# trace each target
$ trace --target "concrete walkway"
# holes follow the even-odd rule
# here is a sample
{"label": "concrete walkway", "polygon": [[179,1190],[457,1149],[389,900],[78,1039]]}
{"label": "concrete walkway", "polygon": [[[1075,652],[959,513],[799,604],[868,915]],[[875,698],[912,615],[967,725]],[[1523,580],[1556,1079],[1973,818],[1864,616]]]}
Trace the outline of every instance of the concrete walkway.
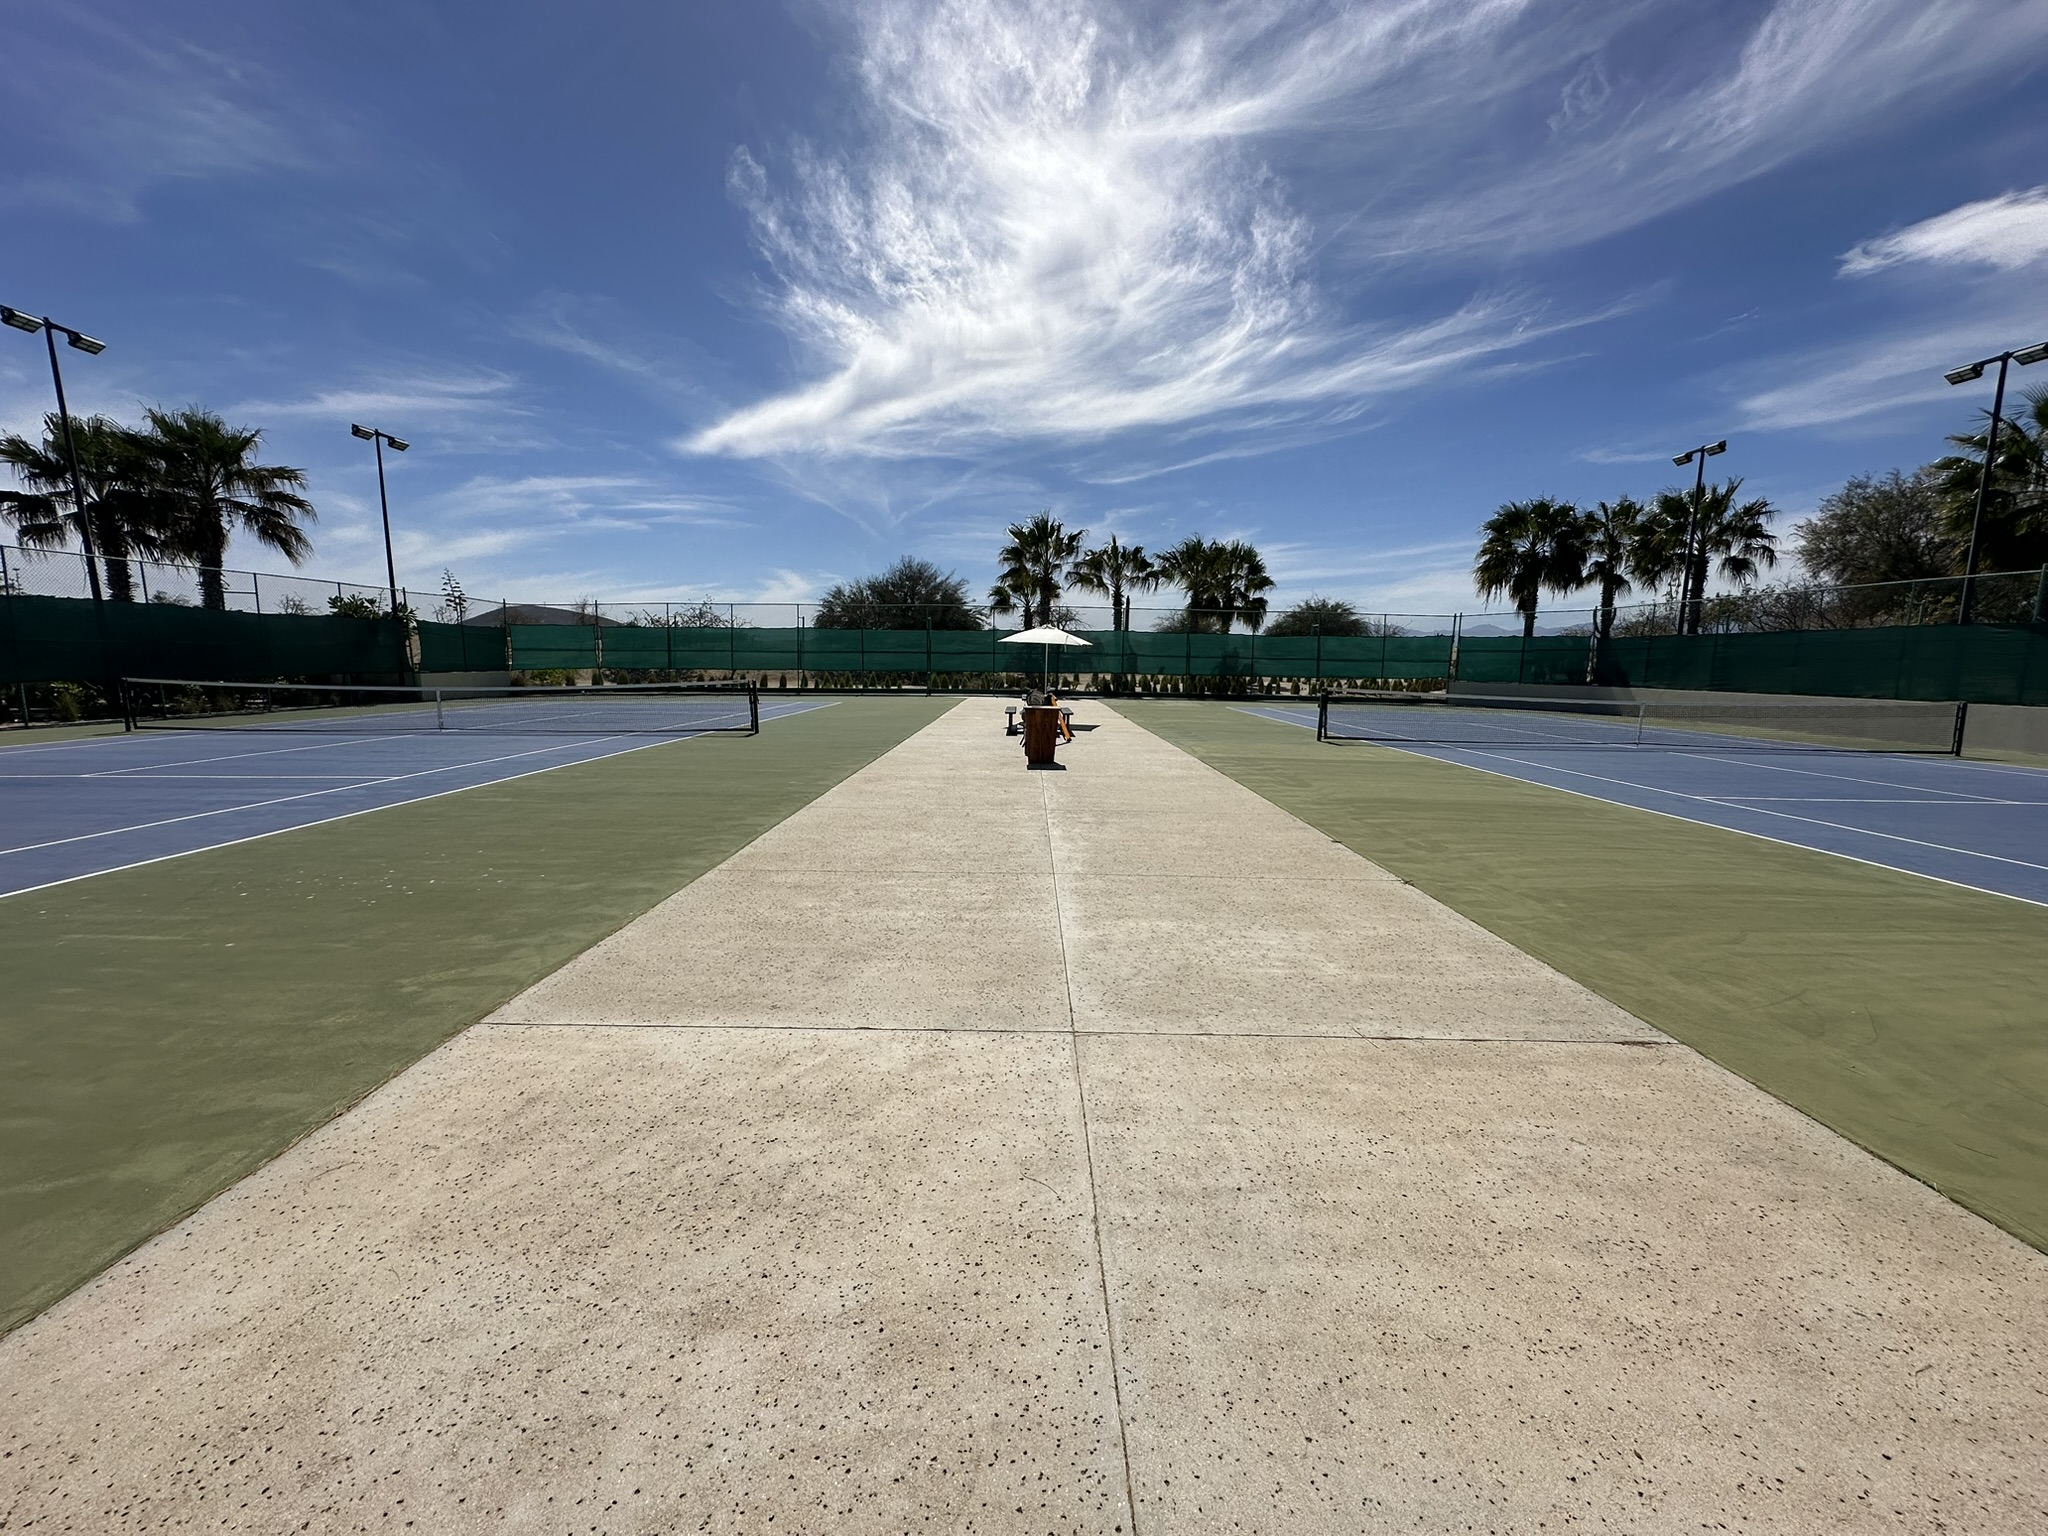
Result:
{"label": "concrete walkway", "polygon": [[996,701],[970,700],[0,1345],[0,1530],[330,1530],[732,1532],[2039,1531],[2048,1520],[2048,1260],[1750,1088],[1097,704],[1059,773],[1026,773]]}

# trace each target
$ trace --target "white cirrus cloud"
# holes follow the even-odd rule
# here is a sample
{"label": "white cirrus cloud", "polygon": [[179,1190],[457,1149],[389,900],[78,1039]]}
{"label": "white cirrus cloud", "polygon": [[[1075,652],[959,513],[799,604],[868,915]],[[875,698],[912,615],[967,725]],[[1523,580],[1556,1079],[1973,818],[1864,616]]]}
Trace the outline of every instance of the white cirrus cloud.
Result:
{"label": "white cirrus cloud", "polygon": [[774,175],[747,149],[735,153],[729,179],[771,273],[764,304],[796,349],[798,381],[712,421],[677,445],[688,452],[767,458],[968,454],[1011,442],[1097,443],[1148,427],[1232,427],[1240,434],[1352,420],[1373,402],[1536,341],[1573,321],[1522,294],[1441,297],[1444,277],[1526,252],[1580,244],[1681,206],[1880,119],[1948,96],[2048,41],[2048,8],[1979,0],[1773,0],[1759,19],[1703,29],[1684,0],[1379,0],[1227,0],[1141,13],[1138,0],[869,0],[844,11],[859,102],[843,154],[797,145]]}
{"label": "white cirrus cloud", "polygon": [[1843,255],[1840,271],[1843,276],[1860,276],[1907,263],[1982,266],[2011,271],[2048,258],[2048,185],[2039,187],[1969,203],[1877,239],[1861,243]]}

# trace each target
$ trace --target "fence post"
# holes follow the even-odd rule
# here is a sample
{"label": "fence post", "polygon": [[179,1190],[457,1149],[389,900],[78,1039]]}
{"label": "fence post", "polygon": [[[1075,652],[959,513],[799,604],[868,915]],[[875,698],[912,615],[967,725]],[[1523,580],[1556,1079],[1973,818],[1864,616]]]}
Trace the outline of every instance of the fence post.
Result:
{"label": "fence post", "polygon": [[1453,614],[1453,624],[1448,662],[1447,684],[1458,680],[1458,674],[1462,619],[1462,613]]}
{"label": "fence post", "polygon": [[258,573],[251,572],[252,592],[252,601],[255,613],[261,617],[262,611],[260,596],[260,579]]}
{"label": "fence post", "polygon": [[2040,575],[2032,610],[2031,621],[2038,624],[2044,622],[2044,617],[2048,617],[2048,565],[2044,565]]}

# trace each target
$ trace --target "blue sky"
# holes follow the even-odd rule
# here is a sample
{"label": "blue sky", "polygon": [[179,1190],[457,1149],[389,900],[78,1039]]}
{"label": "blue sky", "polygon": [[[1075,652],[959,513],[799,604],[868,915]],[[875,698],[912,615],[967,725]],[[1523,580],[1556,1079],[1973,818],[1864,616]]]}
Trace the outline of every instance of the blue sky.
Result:
{"label": "blue sky", "polygon": [[[1103,0],[863,0],[859,4],[435,3],[295,7],[200,0],[176,6],[89,2],[16,13],[0,121],[0,299],[105,337],[108,352],[69,367],[75,405],[132,417],[144,403],[202,403],[266,430],[270,459],[306,467],[321,516],[310,571],[379,580],[374,473],[352,418],[414,440],[391,472],[401,580],[418,590],[452,567],[473,595],[799,599],[913,551],[987,585],[1003,523],[1049,505],[1070,522],[1158,548],[1189,532],[1254,539],[1290,597],[1314,590],[1397,612],[1474,608],[1468,568],[1479,522],[1504,498],[1648,493],[1677,479],[1670,453],[1727,434],[1727,468],[1796,518],[1849,475],[1923,462],[1988,399],[1942,384],[1944,367],[2048,336],[2047,6],[2036,0],[1657,0],[1115,5]],[[49,404],[40,345],[0,331],[0,423],[26,429]]]}

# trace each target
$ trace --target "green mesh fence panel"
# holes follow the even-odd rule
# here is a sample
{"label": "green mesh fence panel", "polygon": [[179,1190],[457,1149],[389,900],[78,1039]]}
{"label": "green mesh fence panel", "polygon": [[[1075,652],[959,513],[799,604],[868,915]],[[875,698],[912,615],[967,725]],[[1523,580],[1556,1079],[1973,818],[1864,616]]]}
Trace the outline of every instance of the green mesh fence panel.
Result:
{"label": "green mesh fence panel", "polygon": [[1311,636],[1257,637],[1253,666],[1255,675],[1261,677],[1312,677],[1316,675],[1319,640]]}
{"label": "green mesh fence panel", "polygon": [[597,667],[598,663],[595,626],[569,625],[510,625],[506,630],[511,668],[515,670],[579,670]]}
{"label": "green mesh fence panel", "polygon": [[423,672],[503,671],[506,666],[505,630],[499,625],[474,625],[421,621],[417,625],[420,641],[420,667]]}
{"label": "green mesh fence panel", "polygon": [[[2048,703],[2048,629],[2040,626],[1929,626],[1729,635],[1620,637],[1601,645],[1594,680],[1607,684],[1685,689]],[[514,626],[510,629],[421,624],[422,664],[428,671],[500,668],[508,636],[514,668],[578,670],[599,666],[620,670],[921,675],[935,673],[1036,674],[1045,663],[1039,648],[1001,645],[996,631],[853,630],[800,628]],[[1449,636],[1271,637],[1148,631],[1087,631],[1090,648],[1054,654],[1054,671],[1209,678],[1431,679],[1450,675]],[[1458,677],[1464,682],[1578,684],[1588,681],[1590,636],[1467,636],[1459,642]],[[265,639],[299,660],[221,676],[264,676],[397,670],[386,654],[383,665],[312,665],[294,645]],[[92,641],[73,616],[68,639],[48,642],[67,655]],[[306,626],[379,624],[383,621],[280,617],[276,623]],[[294,630],[322,658],[340,641]],[[55,604],[89,613],[90,605],[67,599],[12,599],[12,604]],[[85,676],[74,662],[65,672],[29,674],[29,678]],[[255,621],[256,615],[213,614],[205,619]]]}
{"label": "green mesh fence panel", "polygon": [[2048,705],[2048,629],[2039,626],[1937,625],[1747,634],[1618,638],[1602,645],[1597,680],[1606,685],[1752,692]]}
{"label": "green mesh fence panel", "polygon": [[741,628],[730,632],[732,651],[739,670],[769,672],[798,672],[802,669],[801,640],[805,632],[801,628]]}
{"label": "green mesh fence panel", "polygon": [[173,604],[94,603],[82,599],[16,596],[0,599],[0,682],[87,681],[137,675],[167,675],[200,679],[255,680],[288,677],[398,678],[408,671],[405,630],[394,621],[321,615],[274,615],[202,609]]}
{"label": "green mesh fence panel", "polygon": [[999,637],[992,631],[934,631],[931,636],[934,671],[943,672],[1000,672],[1016,669],[1016,647],[1003,647],[998,644]]}

